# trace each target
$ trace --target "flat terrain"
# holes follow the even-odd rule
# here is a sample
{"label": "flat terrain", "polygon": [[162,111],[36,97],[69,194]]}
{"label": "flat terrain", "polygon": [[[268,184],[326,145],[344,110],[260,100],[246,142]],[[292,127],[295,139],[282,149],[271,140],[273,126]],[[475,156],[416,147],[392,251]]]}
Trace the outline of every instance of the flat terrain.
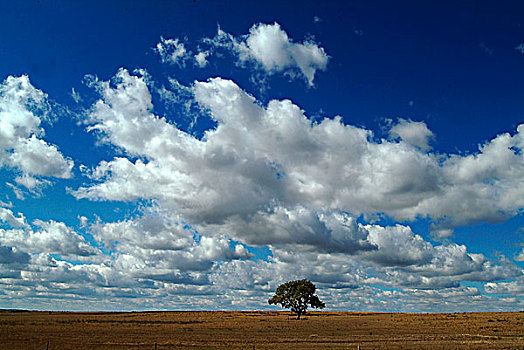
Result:
{"label": "flat terrain", "polygon": [[83,313],[0,311],[0,348],[13,350],[20,349],[46,349],[49,340],[49,350],[68,349],[154,349],[157,342],[157,350],[170,349],[357,349],[416,349],[524,349],[524,312],[500,313],[414,314],[329,312],[309,312],[304,319],[296,321],[288,312],[162,312],[132,313]]}

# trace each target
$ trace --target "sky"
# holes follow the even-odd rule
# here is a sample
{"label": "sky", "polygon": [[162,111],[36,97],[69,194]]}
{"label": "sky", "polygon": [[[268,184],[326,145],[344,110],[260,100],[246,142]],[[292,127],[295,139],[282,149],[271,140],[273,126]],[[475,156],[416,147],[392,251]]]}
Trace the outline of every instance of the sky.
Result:
{"label": "sky", "polygon": [[296,279],[311,279],[328,310],[417,312],[524,311],[524,34],[523,5],[515,1],[372,1],[102,1],[0,1],[0,308],[59,310],[278,310],[267,303],[279,284]]}

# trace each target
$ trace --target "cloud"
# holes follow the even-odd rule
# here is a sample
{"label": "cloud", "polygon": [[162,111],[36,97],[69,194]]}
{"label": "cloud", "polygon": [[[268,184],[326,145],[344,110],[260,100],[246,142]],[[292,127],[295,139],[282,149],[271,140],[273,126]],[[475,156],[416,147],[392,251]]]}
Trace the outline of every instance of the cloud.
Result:
{"label": "cloud", "polygon": [[312,124],[300,108],[288,100],[271,100],[265,107],[231,81],[218,78],[195,83],[193,90],[196,102],[207,109],[218,126],[206,131],[202,140],[182,131],[168,121],[153,114],[151,96],[144,78],[119,70],[115,86],[102,82],[100,86],[103,98],[96,102],[89,117],[89,130],[97,132],[102,140],[120,148],[127,156],[101,162],[92,172],[94,182],[73,192],[79,198],[111,200],[157,199],[163,205],[182,215],[194,225],[216,225],[265,220],[279,212],[292,211],[301,206],[314,213],[345,212],[355,217],[362,215],[368,218],[385,214],[397,220],[413,220],[418,217],[430,217],[435,223],[435,231],[445,232],[456,225],[486,221],[495,222],[516,214],[524,205],[524,164],[522,158],[523,126],[519,126],[515,135],[502,134],[480,146],[478,152],[468,155],[437,155],[421,150],[430,134],[425,125],[404,121],[399,124],[400,133],[407,139],[372,141],[372,131],[343,124],[340,118],[324,119]]}
{"label": "cloud", "polygon": [[194,55],[195,60],[198,66],[201,68],[205,67],[208,63],[207,57],[209,56],[209,51],[201,51]]}
{"label": "cloud", "polygon": [[42,252],[46,253],[63,255],[74,259],[99,254],[98,250],[86,242],[85,238],[78,234],[71,228],[66,226],[64,223],[51,220],[46,222],[39,220],[35,220],[32,225],[28,224],[23,214],[19,213],[16,217],[9,208],[0,208],[0,221],[8,225],[8,229],[4,229],[0,228],[0,245],[17,248],[27,252],[36,253]]}
{"label": "cloud", "polygon": [[67,178],[71,177],[71,170],[73,166],[73,162],[64,158],[62,154],[58,150],[56,146],[49,144],[33,135],[30,138],[22,140],[14,147],[14,151],[9,158],[8,164],[21,170],[25,173],[30,174],[43,175],[51,177],[63,178]]}
{"label": "cloud", "polygon": [[83,101],[82,98],[78,92],[73,88],[72,87],[70,94],[71,97],[75,103],[79,103]]}
{"label": "cloud", "polygon": [[351,254],[360,251],[375,250],[376,246],[367,240],[368,236],[367,230],[356,223],[355,219],[347,214],[336,212],[314,212],[303,207],[298,207],[291,209],[277,207],[270,211],[260,211],[247,217],[235,216],[220,224],[205,225],[203,229],[212,232],[229,233],[236,239],[242,240],[245,244],[260,246],[269,245],[301,245],[313,247],[318,251],[333,253],[337,252]]}
{"label": "cloud", "polygon": [[522,43],[515,47],[515,50],[519,51],[519,52],[524,54],[524,43]]}
{"label": "cloud", "polygon": [[[494,262],[479,254],[468,253],[465,246],[452,243],[435,246],[418,235],[414,234],[409,227],[400,225],[383,227],[378,225],[361,225],[361,231],[367,233],[367,242],[375,249],[361,250],[349,255],[341,249],[329,251],[305,247],[299,243],[293,244],[271,244],[273,256],[270,263],[277,265],[283,264],[283,268],[331,287],[350,288],[356,284],[374,285],[378,284],[391,287],[435,289],[455,287],[459,286],[461,281],[488,281],[503,280],[521,276],[523,271],[505,259]],[[354,276],[359,276],[359,280],[354,280]],[[282,276],[289,279],[294,276]],[[271,265],[264,268],[272,269]]]}
{"label": "cloud", "polygon": [[[17,185],[22,186],[29,190],[32,194],[36,196],[40,196],[42,189],[52,184],[50,181],[43,179],[39,179],[35,177],[26,174],[22,176],[17,176],[14,180]],[[23,199],[24,196],[24,192],[18,188],[19,193]],[[14,189],[15,191],[18,189]]]}
{"label": "cloud", "polygon": [[49,108],[45,94],[32,86],[27,76],[15,77],[9,76],[0,85],[0,165],[19,170],[23,175],[16,180],[18,184],[23,186],[30,190],[35,190],[48,183],[47,180],[41,180],[37,177],[71,178],[72,174],[73,161],[63,156],[56,146],[48,143],[40,138],[45,134],[41,125],[42,121],[46,121]]}
{"label": "cloud", "polygon": [[400,225],[392,227],[383,227],[376,225],[369,225],[365,227],[369,234],[368,240],[378,248],[376,250],[368,253],[365,258],[383,266],[396,266],[405,267],[413,265],[421,266],[430,263],[435,256],[435,252],[434,247],[420,236],[413,233],[409,227]]}
{"label": "cloud", "polygon": [[[112,259],[102,263],[74,265],[65,261],[61,261],[45,254],[32,254],[30,261],[22,259],[24,264],[16,269],[12,263],[10,271],[0,262],[0,274],[8,277],[0,280],[2,290],[16,294],[27,301],[35,302],[34,307],[40,307],[43,295],[47,303],[62,301],[59,306],[75,309],[90,307],[105,309],[169,308],[224,309],[260,309],[260,300],[267,300],[281,282],[306,276],[316,283],[322,300],[327,301],[329,308],[373,310],[433,311],[499,309],[515,308],[515,300],[511,303],[479,292],[476,288],[453,286],[443,289],[417,289],[413,283],[406,288],[396,284],[393,290],[375,287],[376,282],[368,277],[366,270],[355,260],[349,260],[343,254],[322,254],[302,252],[295,250],[284,251],[274,248],[274,258],[269,261],[231,260],[217,262],[210,271],[204,272],[154,269],[141,257],[128,254],[117,254]],[[69,303],[71,294],[75,303]],[[26,288],[36,284],[36,288]],[[4,300],[0,294],[0,304]]]}
{"label": "cloud", "polygon": [[16,217],[11,210],[7,208],[4,208],[0,207],[0,221],[14,228],[21,228],[28,227],[25,216],[21,213],[18,213]]}
{"label": "cloud", "polygon": [[369,283],[378,283],[392,287],[401,286],[412,288],[441,289],[440,288],[458,287],[461,281],[479,281],[484,282],[514,278],[522,275],[524,271],[503,258],[496,262],[491,261],[481,254],[469,253],[464,245],[459,245],[452,243],[434,246],[417,235],[413,234],[409,228],[398,225],[394,227],[388,227],[384,228],[377,226],[370,228],[370,240],[379,246],[377,250],[366,254],[362,259],[368,259],[380,265],[376,272],[376,276],[371,278]]}
{"label": "cloud", "polygon": [[524,247],[521,252],[514,258],[514,260],[519,261],[524,261]]}
{"label": "cloud", "polygon": [[211,269],[215,261],[248,258],[252,255],[239,244],[232,246],[232,242],[224,237],[210,237],[201,235],[177,221],[167,217],[167,213],[150,208],[144,215],[133,220],[128,220],[111,223],[98,224],[92,227],[94,237],[107,249],[113,251],[119,262],[122,258],[126,261],[140,261],[141,271],[147,271],[152,276],[158,274],[163,276],[173,271],[202,271]]}
{"label": "cloud", "polygon": [[428,311],[439,312],[452,309],[456,310],[469,311],[473,310],[480,311],[498,311],[519,309],[523,304],[519,301],[500,298],[495,298],[481,293],[477,288],[461,286],[442,290],[427,290],[419,289],[407,290],[393,297],[394,303],[398,303],[397,310],[402,311]]}
{"label": "cloud", "polygon": [[[37,231],[24,233],[11,231],[11,237],[17,236],[15,243],[3,230],[1,235],[0,284],[3,290],[35,303],[38,308],[44,295],[46,302],[56,302],[74,294],[75,305],[64,301],[68,308],[76,309],[90,306],[99,309],[168,308],[259,309],[261,300],[266,300],[282,281],[307,277],[317,284],[321,298],[329,303],[330,308],[346,308],[357,305],[364,310],[394,309],[435,311],[464,310],[467,296],[477,296],[474,308],[507,308],[515,305],[479,293],[478,289],[459,287],[460,280],[480,280],[476,274],[486,275],[484,280],[503,280],[522,273],[513,266],[499,267],[481,256],[467,253],[464,247],[455,245],[434,247],[403,226],[383,227],[375,225],[361,226],[363,235],[378,248],[349,256],[344,252],[323,252],[303,244],[278,244],[271,247],[272,256],[267,260],[251,260],[247,247],[220,236],[204,236],[178,221],[168,209],[152,206],[134,218],[110,223],[95,222],[89,229],[96,241],[110,251],[109,255],[97,255],[79,264],[72,264],[44,251],[71,252],[73,243],[82,248],[81,241],[62,223],[36,221],[46,232],[42,238]],[[24,224],[23,216],[4,211],[6,218],[17,218]],[[495,286],[506,286],[502,283],[489,283],[489,294],[495,294]],[[388,241],[401,242],[391,249]],[[379,254],[382,258],[372,258],[369,254]],[[409,256],[409,261],[400,258],[401,254]],[[402,246],[402,252],[395,251],[397,246]],[[0,304],[6,302],[0,293]],[[109,305],[103,301],[112,299]],[[60,245],[51,238],[61,241]],[[389,254],[392,258],[384,259]]]}
{"label": "cloud", "polygon": [[195,54],[190,50],[186,46],[182,41],[176,38],[166,39],[162,37],[154,50],[160,57],[162,63],[175,64],[181,67],[184,67],[188,61],[192,61],[194,65],[203,68],[209,63],[207,57],[211,54],[210,50],[200,50]]}
{"label": "cloud", "polygon": [[329,58],[324,49],[311,40],[307,40],[302,43],[295,43],[280,26],[278,23],[270,24],[259,23],[254,25],[250,29],[249,34],[239,38],[237,38],[223,31],[219,28],[217,35],[214,39],[208,41],[216,47],[225,47],[229,49],[237,55],[240,63],[253,62],[269,74],[277,72],[283,72],[292,78],[299,76],[305,79],[309,86],[314,86],[313,81],[317,70],[324,70],[326,69]]}
{"label": "cloud", "polygon": [[179,39],[164,39],[162,36],[159,43],[157,43],[155,50],[159,55],[163,63],[178,64],[182,66],[185,66],[185,61],[189,59],[191,54],[187,51],[183,42],[179,41]]}
{"label": "cloud", "polygon": [[[409,227],[399,225],[390,227],[356,224],[351,218],[334,215],[323,219],[325,235],[321,236],[303,216],[296,220],[286,220],[298,227],[280,227],[281,232],[266,238],[264,242],[271,241],[270,248],[273,256],[267,261],[251,259],[245,244],[234,244],[219,232],[214,232],[215,236],[204,236],[180,223],[170,215],[168,210],[153,206],[143,215],[130,220],[95,225],[92,229],[95,239],[112,252],[112,269],[130,277],[173,283],[200,285],[212,285],[223,290],[235,289],[267,291],[273,290],[281,281],[305,276],[329,288],[351,289],[357,286],[381,284],[386,286],[397,287],[434,289],[457,287],[460,281],[495,281],[521,276],[523,272],[512,264],[503,260],[495,264],[479,254],[468,253],[465,246],[453,244],[434,246],[413,233]],[[260,231],[271,232],[268,227],[261,225]],[[272,225],[281,226],[281,222],[273,221]],[[357,233],[360,240],[355,243]],[[257,237],[258,231],[251,235]]]}
{"label": "cloud", "polygon": [[249,34],[237,37],[225,32],[219,28],[217,34],[214,38],[203,38],[195,53],[186,47],[186,43],[177,38],[167,38],[161,37],[154,50],[160,57],[162,63],[176,64],[184,68],[188,61],[201,68],[206,67],[209,63],[208,58],[217,53],[217,49],[223,48],[234,54],[238,59],[237,64],[243,66],[249,63],[267,74],[283,73],[292,79],[299,77],[305,79],[308,85],[312,86],[317,71],[326,69],[329,58],[324,49],[311,39],[307,39],[301,43],[294,42],[281,27],[278,23],[269,24],[257,23],[250,28]]}
{"label": "cloud", "polygon": [[[430,253],[426,262],[418,262],[422,268],[397,269],[386,266],[372,266],[373,262],[364,256],[349,257],[343,253],[327,254],[288,246],[287,248],[272,247],[273,257],[268,261],[246,261],[236,260],[220,264],[211,277],[217,287],[232,290],[227,295],[234,295],[238,289],[238,296],[248,292],[263,295],[272,291],[283,281],[301,278],[311,279],[330,302],[331,307],[343,309],[354,308],[355,304],[364,309],[383,308],[391,310],[434,310],[432,311],[471,309],[472,305],[466,303],[466,296],[473,294],[484,300],[475,302],[475,307],[480,308],[493,309],[498,302],[494,299],[484,296],[475,288],[460,287],[460,281],[469,279],[467,274],[476,271],[488,278],[499,268],[481,261],[480,265],[470,264],[466,267],[460,266],[471,257],[461,248],[439,246]],[[522,272],[514,267],[497,276],[501,279],[522,276]],[[423,299],[423,295],[432,295],[429,299],[447,301],[446,305],[427,303]],[[392,290],[374,289],[378,285]],[[439,254],[447,251],[455,254]],[[476,276],[470,275],[475,280]],[[458,302],[454,307],[453,302]]]}
{"label": "cloud", "polygon": [[[21,286],[37,286],[38,296],[46,295],[48,300],[74,294],[75,300],[80,303],[107,297],[122,298],[135,298],[139,295],[144,299],[176,294],[181,295],[218,295],[218,290],[211,290],[213,282],[209,278],[209,273],[220,263],[238,259],[247,259],[252,256],[243,245],[222,237],[209,237],[201,235],[158,210],[149,207],[143,214],[133,219],[110,223],[96,223],[88,227],[96,241],[111,251],[109,255],[104,255],[90,245],[86,245],[84,239],[62,223],[52,221],[44,222],[37,220],[32,224],[40,229],[33,230],[26,222],[22,213],[17,217],[7,209],[2,211],[5,222],[12,221],[25,229],[0,230],[0,276],[6,280],[0,279],[0,284],[7,290],[15,290]],[[33,295],[33,288],[27,288],[18,293],[29,300]],[[65,261],[73,259],[76,263]]]}
{"label": "cloud", "polygon": [[485,284],[484,288],[486,293],[495,294],[509,294],[516,297],[524,297],[524,276],[522,276],[511,282],[502,282],[496,283],[490,282]]}
{"label": "cloud", "polygon": [[429,151],[431,147],[428,142],[434,138],[434,134],[429,130],[424,122],[417,122],[400,118],[397,124],[393,125],[390,130],[390,137],[395,138],[400,137],[404,141],[414,146],[419,147],[423,151]]}

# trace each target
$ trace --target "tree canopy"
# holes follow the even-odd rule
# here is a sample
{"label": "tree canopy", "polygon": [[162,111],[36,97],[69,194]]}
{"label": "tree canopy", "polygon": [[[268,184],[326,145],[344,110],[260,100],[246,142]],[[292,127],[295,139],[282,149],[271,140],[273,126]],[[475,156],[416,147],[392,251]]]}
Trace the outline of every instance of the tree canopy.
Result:
{"label": "tree canopy", "polygon": [[320,300],[316,294],[315,296],[316,287],[312,282],[306,279],[301,280],[294,280],[280,285],[277,289],[275,295],[267,301],[270,305],[275,304],[279,304],[284,308],[289,308],[297,315],[297,319],[300,319],[301,315],[305,314],[309,304],[313,308],[317,308],[321,309],[325,307],[325,303]]}

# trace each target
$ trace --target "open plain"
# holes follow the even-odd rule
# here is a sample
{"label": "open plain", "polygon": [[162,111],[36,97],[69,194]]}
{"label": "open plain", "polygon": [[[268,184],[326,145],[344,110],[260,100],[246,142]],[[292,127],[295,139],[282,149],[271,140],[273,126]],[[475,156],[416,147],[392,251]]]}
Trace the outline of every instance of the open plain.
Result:
{"label": "open plain", "polygon": [[498,313],[410,314],[402,313],[313,312],[308,313],[302,320],[296,320],[289,312],[265,312],[252,311],[240,312],[168,312],[88,313],[9,311],[0,311],[0,348],[13,350],[40,349],[58,350],[63,349],[155,349],[155,343],[158,350],[167,349],[373,349],[524,349],[524,312]]}

